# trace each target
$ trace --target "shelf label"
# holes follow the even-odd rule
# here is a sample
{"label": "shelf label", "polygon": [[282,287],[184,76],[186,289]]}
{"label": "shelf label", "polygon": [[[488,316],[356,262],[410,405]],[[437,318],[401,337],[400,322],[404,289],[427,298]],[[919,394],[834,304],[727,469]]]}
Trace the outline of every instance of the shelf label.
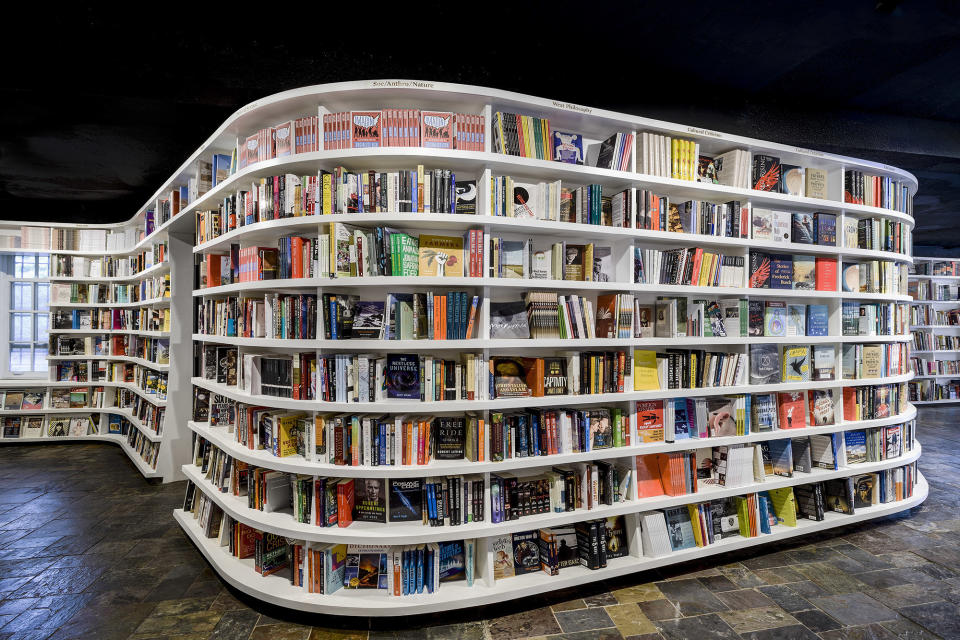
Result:
{"label": "shelf label", "polygon": [[690,133],[697,135],[707,136],[716,138],[721,139],[725,138],[724,134],[717,132],[695,127],[689,126],[685,129]]}
{"label": "shelf label", "polygon": [[550,100],[554,107],[588,114],[592,113],[593,109],[583,106],[572,103],[559,101],[555,100]]}
{"label": "shelf label", "polygon": [[799,147],[795,147],[795,151],[799,153],[804,154],[811,155],[819,157],[825,157],[825,154],[823,152]]}
{"label": "shelf label", "polygon": [[374,88],[393,87],[404,87],[427,88],[434,88],[435,84],[431,82],[415,81],[407,81],[396,80],[392,81],[371,81],[370,86]]}

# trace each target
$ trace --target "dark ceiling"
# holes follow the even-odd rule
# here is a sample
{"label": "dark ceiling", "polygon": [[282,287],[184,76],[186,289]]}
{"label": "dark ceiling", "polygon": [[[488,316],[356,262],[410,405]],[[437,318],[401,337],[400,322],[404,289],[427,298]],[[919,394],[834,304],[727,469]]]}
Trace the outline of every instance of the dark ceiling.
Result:
{"label": "dark ceiling", "polygon": [[887,163],[912,171],[920,180],[915,244],[960,246],[960,50],[960,5],[955,2],[833,1],[792,3],[656,2],[609,5],[582,2],[522,3],[361,3],[266,5],[244,9],[224,3],[194,3],[179,11],[171,5],[152,16],[124,8],[19,3],[5,9],[4,72],[0,137],[0,217],[6,219],[104,222],[128,219],[197,146],[235,109],[264,95],[304,85],[369,78],[409,78],[483,85],[664,119]]}

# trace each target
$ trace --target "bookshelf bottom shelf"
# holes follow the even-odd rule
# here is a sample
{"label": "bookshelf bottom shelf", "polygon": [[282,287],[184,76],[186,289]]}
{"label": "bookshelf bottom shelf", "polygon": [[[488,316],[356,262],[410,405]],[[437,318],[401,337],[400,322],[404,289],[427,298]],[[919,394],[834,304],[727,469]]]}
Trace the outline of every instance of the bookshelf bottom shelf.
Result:
{"label": "bookshelf bottom shelf", "polygon": [[128,443],[126,436],[115,434],[93,434],[84,436],[40,437],[0,438],[0,445],[7,444],[46,444],[84,442],[105,442],[117,444],[130,459],[145,478],[154,478],[161,477],[161,473],[150,467]]}
{"label": "bookshelf bottom shelf", "polygon": [[221,547],[217,538],[206,538],[191,514],[179,509],[174,510],[174,516],[187,535],[222,578],[239,590],[263,601],[291,609],[337,615],[384,617],[438,612],[496,603],[668,565],[696,559],[895,514],[921,504],[928,495],[929,487],[922,473],[918,475],[911,498],[860,509],[854,516],[828,512],[822,522],[801,520],[796,527],[781,526],[773,533],[751,538],[733,537],[706,547],[689,549],[654,558],[629,556],[611,560],[606,568],[592,571],[580,566],[565,569],[557,576],[549,577],[539,572],[487,583],[481,574],[484,563],[479,557],[476,563],[479,570],[473,586],[468,588],[465,582],[448,584],[433,594],[393,597],[382,591],[357,591],[341,589],[330,595],[311,594],[299,587],[292,586],[288,578],[280,575],[261,576],[254,571],[252,559],[240,560]]}

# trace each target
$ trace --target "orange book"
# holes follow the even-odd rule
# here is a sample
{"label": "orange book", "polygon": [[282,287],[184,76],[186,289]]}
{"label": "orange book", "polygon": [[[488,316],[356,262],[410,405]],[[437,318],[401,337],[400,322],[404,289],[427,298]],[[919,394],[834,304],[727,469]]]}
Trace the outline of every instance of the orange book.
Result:
{"label": "orange book", "polygon": [[816,290],[823,291],[837,291],[837,258],[817,257],[815,264],[815,284]]}
{"label": "orange book", "polygon": [[205,287],[214,287],[220,285],[221,277],[221,272],[220,268],[221,262],[219,254],[208,254],[206,257],[206,275]]}
{"label": "orange book", "polygon": [[859,420],[856,404],[856,387],[843,387],[843,417],[845,421],[854,421]]}
{"label": "orange book", "polygon": [[652,497],[657,496],[664,495],[664,486],[661,480],[659,454],[651,454],[636,456],[637,475],[637,494],[638,498]]}
{"label": "orange book", "polygon": [[297,237],[291,237],[291,278],[300,278],[304,277],[303,272],[302,251],[303,253],[303,238]]}

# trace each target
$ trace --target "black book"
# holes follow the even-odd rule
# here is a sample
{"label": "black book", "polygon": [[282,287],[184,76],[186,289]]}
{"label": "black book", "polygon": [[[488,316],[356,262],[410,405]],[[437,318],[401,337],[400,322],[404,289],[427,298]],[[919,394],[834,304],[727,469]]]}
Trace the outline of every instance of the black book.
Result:
{"label": "black book", "polygon": [[600,168],[609,169],[613,169],[614,156],[617,140],[619,134],[615,133],[602,142],[597,160],[596,167]]}
{"label": "black book", "polygon": [[385,478],[365,478],[354,483],[354,498],[353,519],[358,521],[386,523],[386,511]]}
{"label": "black book", "polygon": [[748,332],[749,337],[764,337],[764,300],[750,300],[748,304],[749,313]]}
{"label": "black book", "polygon": [[455,189],[456,191],[456,204],[455,213],[460,214],[476,214],[477,196],[477,187],[476,180],[468,181],[457,181]]}
{"label": "black book", "polygon": [[388,354],[385,374],[388,399],[420,399],[420,363],[418,354]]}
{"label": "black book", "polygon": [[465,423],[463,417],[439,417],[438,422],[438,428],[436,432],[435,453],[436,459],[445,460],[456,460],[464,458],[465,446]]}
{"label": "black book", "polygon": [[207,390],[194,386],[193,411],[193,421],[198,422],[207,422],[209,419],[209,408],[210,396]]}
{"label": "black book", "polygon": [[813,244],[815,239],[814,234],[813,215],[806,213],[792,213],[791,235],[792,243],[809,244]]}
{"label": "black book", "polygon": [[217,380],[217,346],[210,344],[204,344],[202,356],[203,358],[203,378],[210,380]]}
{"label": "black book", "polygon": [[772,192],[779,192],[781,184],[781,167],[779,158],[772,156],[760,154],[756,154],[753,158],[753,189],[756,190]]}
{"label": "black book", "polygon": [[539,534],[538,530],[516,533],[512,535],[514,568],[515,575],[520,575],[540,571],[540,565],[539,544],[538,542]]}

